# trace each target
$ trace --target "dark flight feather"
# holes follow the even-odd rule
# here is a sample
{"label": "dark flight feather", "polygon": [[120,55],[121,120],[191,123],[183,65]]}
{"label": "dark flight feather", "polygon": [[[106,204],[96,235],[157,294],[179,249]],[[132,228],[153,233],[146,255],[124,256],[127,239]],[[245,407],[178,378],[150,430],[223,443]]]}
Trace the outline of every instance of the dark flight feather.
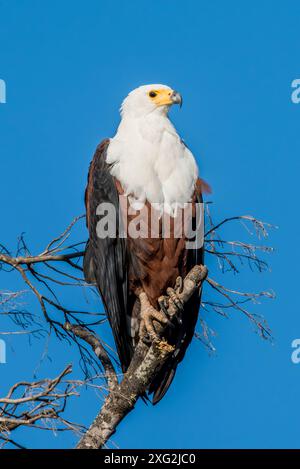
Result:
{"label": "dark flight feather", "polygon": [[111,203],[115,206],[118,227],[119,206],[118,193],[116,189],[114,180],[109,171],[109,167],[106,162],[106,152],[110,141],[105,139],[97,148],[89,171],[88,182],[85,197],[87,216],[87,223],[89,231],[89,241],[87,245],[84,261],[84,273],[87,280],[96,282],[100,294],[112,329],[123,371],[127,369],[132,355],[132,349],[131,340],[127,333],[126,319],[128,298],[128,286],[126,240],[118,237],[114,238],[107,237],[103,239],[97,236],[96,229],[100,216],[95,214],[100,203]]}

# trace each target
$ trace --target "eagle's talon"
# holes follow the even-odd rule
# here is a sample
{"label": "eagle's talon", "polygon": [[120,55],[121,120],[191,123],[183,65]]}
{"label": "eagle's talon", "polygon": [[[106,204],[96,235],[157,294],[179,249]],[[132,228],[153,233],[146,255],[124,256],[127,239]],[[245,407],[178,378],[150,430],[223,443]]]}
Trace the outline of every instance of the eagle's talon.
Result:
{"label": "eagle's talon", "polygon": [[181,326],[183,324],[183,320],[182,319],[179,315],[175,315],[176,318],[179,325]]}
{"label": "eagle's talon", "polygon": [[[167,309],[168,305],[169,302],[167,297],[166,296],[162,296],[158,298],[158,304],[162,311],[170,321],[167,324],[169,328],[170,326],[173,330],[175,327],[173,320],[174,318],[172,317],[171,319]],[[175,315],[175,319],[177,320],[177,318]]]}
{"label": "eagle's talon", "polygon": [[141,335],[141,339],[144,344],[148,346],[150,346],[153,341],[150,337],[150,336],[147,332],[143,332],[145,333]]}
{"label": "eagle's talon", "polygon": [[176,293],[181,294],[183,290],[183,278],[180,276],[178,276],[175,283],[175,287],[174,289]]}
{"label": "eagle's talon", "polygon": [[160,308],[167,318],[169,318],[169,314],[167,309],[168,305],[168,299],[164,296],[162,296],[158,298],[158,303]]}
{"label": "eagle's talon", "polygon": [[179,295],[175,289],[169,287],[167,290],[167,294],[169,298],[169,301],[171,301],[178,311],[178,312],[182,312],[184,308],[184,306],[180,298],[179,299]]}

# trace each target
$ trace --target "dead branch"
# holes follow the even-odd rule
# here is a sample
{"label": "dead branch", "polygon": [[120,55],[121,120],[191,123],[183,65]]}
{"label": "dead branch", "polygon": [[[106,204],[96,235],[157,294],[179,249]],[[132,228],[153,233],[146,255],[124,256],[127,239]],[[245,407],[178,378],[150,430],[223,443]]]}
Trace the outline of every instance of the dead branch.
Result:
{"label": "dead branch", "polygon": [[[115,359],[107,347],[95,333],[93,327],[102,323],[105,319],[102,312],[72,310],[58,298],[56,287],[87,287],[84,279],[80,276],[84,242],[70,243],[71,231],[82,217],[77,217],[62,234],[51,240],[40,254],[31,254],[23,236],[20,237],[16,253],[12,255],[4,246],[0,244],[0,269],[7,272],[14,271],[22,278],[29,291],[33,293],[38,302],[42,316],[28,312],[23,309],[20,299],[24,292],[0,292],[0,315],[6,315],[17,325],[28,332],[33,324],[38,325],[34,330],[42,331],[44,327],[48,336],[53,332],[58,339],[74,343],[78,348],[80,361],[84,374],[84,380],[64,381],[64,374],[54,380],[47,380],[31,383],[18,383],[13,387],[5,398],[0,399],[0,439],[15,446],[20,447],[19,443],[10,438],[11,431],[23,425],[43,429],[53,429],[53,422],[59,422],[60,430],[69,429],[82,433],[83,427],[64,420],[63,415],[68,397],[78,394],[77,388],[85,383],[93,387],[91,370],[95,371],[98,378],[100,373],[107,384],[98,388],[107,393],[103,406],[91,426],[78,443],[77,448],[99,448],[104,446],[116,429],[121,420],[132,410],[138,398],[146,393],[150,383],[174,349],[164,339],[164,329],[156,322],[155,327],[161,338],[161,342],[148,344],[140,341],[128,370],[119,383]],[[207,263],[216,261],[220,272],[239,273],[241,266],[248,265],[250,269],[262,272],[268,269],[268,265],[261,255],[273,251],[268,246],[227,239],[222,231],[232,222],[241,223],[249,235],[255,234],[259,239],[267,238],[270,225],[249,216],[228,217],[218,223],[214,223],[207,203],[205,246]],[[223,282],[210,277],[206,279],[207,269],[203,266],[196,266],[185,278],[181,300],[184,304],[197,289],[201,289],[205,280],[211,289],[206,292],[202,304],[202,313],[200,319],[201,331],[194,335],[211,350],[215,350],[210,337],[215,334],[207,325],[203,315],[206,310],[211,310],[227,318],[230,311],[237,311],[247,317],[264,338],[270,338],[270,330],[263,317],[248,310],[248,305],[257,304],[261,298],[272,298],[274,293],[265,291],[256,293],[244,292],[225,286]],[[168,312],[171,318],[176,312],[170,304]],[[64,382],[66,388],[62,391],[56,390]]]}
{"label": "dead branch", "polygon": [[[162,339],[159,343],[153,342],[150,346],[141,341],[137,344],[131,363],[120,384],[115,383],[105,401],[98,415],[87,432],[78,444],[76,449],[98,449],[102,447],[116,430],[117,426],[134,407],[136,402],[139,397],[145,394],[151,382],[159,371],[173,350],[173,347],[168,344],[163,338],[163,329],[160,327],[155,329],[161,335]],[[201,288],[203,282],[207,275],[207,269],[203,266],[195,266],[186,277],[184,280],[183,289],[180,298],[183,304],[187,302],[194,292]],[[173,305],[169,305],[168,312],[170,318],[174,317],[177,312]]]}
{"label": "dead branch", "polygon": [[67,331],[71,331],[74,335],[80,338],[89,344],[92,348],[95,354],[101,363],[104,369],[105,373],[105,377],[108,387],[109,391],[111,391],[115,388],[118,383],[117,374],[107,352],[100,339],[86,329],[80,326],[73,325],[68,322],[63,326]]}
{"label": "dead branch", "polygon": [[[8,267],[19,274],[31,293],[33,293],[38,302],[44,321],[43,329],[39,327],[39,334],[48,335],[54,333],[59,340],[74,341],[79,350],[82,365],[86,378],[90,373],[89,368],[98,374],[99,370],[99,362],[93,354],[77,340],[71,332],[63,326],[67,322],[87,328],[100,324],[104,321],[102,312],[84,311],[76,311],[64,306],[54,290],[57,285],[68,287],[92,288],[83,278],[73,274],[74,270],[82,271],[81,265],[73,262],[81,260],[85,252],[77,248],[83,246],[86,242],[67,243],[70,239],[71,231],[83,216],[75,218],[66,229],[66,230],[47,244],[46,248],[40,253],[36,255],[31,254],[23,236],[19,240],[16,255],[12,256],[4,246],[0,245],[0,270]],[[19,308],[6,308],[5,314],[21,327],[25,329],[34,324],[41,326],[41,319]],[[0,306],[3,310],[0,314],[4,314],[4,295],[3,292],[0,296]],[[87,316],[95,318],[90,322],[86,321]],[[13,298],[9,297],[10,305]]]}
{"label": "dead branch", "polygon": [[[60,431],[65,430],[72,430],[78,432],[82,432],[84,428],[80,425],[66,421],[62,415],[65,409],[67,401],[71,396],[78,396],[77,388],[70,383],[63,383],[64,378],[72,372],[72,368],[69,364],[55,379],[46,379],[34,382],[28,382],[24,381],[14,384],[10,389],[6,396],[0,399],[0,439],[3,441],[2,446],[9,442],[13,442],[14,446],[21,446],[11,440],[10,435],[12,431],[22,426],[39,428],[49,430],[55,429]],[[63,390],[59,389],[60,385],[63,385]],[[38,421],[42,423],[37,425]]]}

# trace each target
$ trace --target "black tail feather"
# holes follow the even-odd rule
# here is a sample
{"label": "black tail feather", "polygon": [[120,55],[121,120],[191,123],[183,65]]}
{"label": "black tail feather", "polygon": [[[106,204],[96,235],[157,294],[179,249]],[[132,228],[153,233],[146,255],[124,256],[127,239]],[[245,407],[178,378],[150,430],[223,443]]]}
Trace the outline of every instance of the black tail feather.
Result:
{"label": "black tail feather", "polygon": [[168,390],[172,382],[175,375],[177,366],[177,361],[176,363],[173,362],[166,365],[168,366],[162,368],[162,369],[156,378],[151,385],[149,389],[149,393],[154,393],[152,401],[153,405],[157,404],[164,396]]}

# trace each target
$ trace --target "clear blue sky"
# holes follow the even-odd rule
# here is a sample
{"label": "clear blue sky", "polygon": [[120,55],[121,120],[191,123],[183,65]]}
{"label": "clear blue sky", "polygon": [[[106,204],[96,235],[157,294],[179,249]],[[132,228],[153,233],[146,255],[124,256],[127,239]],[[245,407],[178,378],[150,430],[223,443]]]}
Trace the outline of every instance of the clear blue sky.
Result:
{"label": "clear blue sky", "polygon": [[[291,102],[291,81],[300,77],[299,48],[300,5],[298,1],[248,1],[148,0],[114,1],[94,0],[0,0],[0,77],[7,83],[7,104],[0,104],[1,206],[1,242],[13,250],[18,235],[24,231],[32,251],[37,252],[76,215],[84,212],[83,196],[89,162],[98,141],[113,135],[119,120],[118,110],[122,99],[131,89],[146,83],[166,83],[180,91],[185,99],[183,109],[172,111],[172,117],[179,131],[197,157],[202,175],[213,187],[214,214],[217,219],[230,215],[249,213],[280,226],[268,241],[277,251],[269,258],[273,272],[262,274],[248,272],[233,281],[236,287],[257,290],[274,288],[278,298],[259,307],[268,320],[275,338],[274,346],[260,339],[246,319],[233,312],[229,321],[211,314],[207,319],[218,335],[214,342],[218,352],[212,358],[198,342],[193,343],[166,398],[155,408],[139,403],[112,439],[122,448],[197,447],[207,448],[300,447],[299,424],[300,367],[291,363],[291,341],[300,336],[300,316],[297,296],[299,272],[298,237],[298,204],[300,141],[299,136],[300,106]],[[26,338],[15,336],[8,340],[8,363],[0,366],[0,395],[4,394],[12,383],[20,379],[30,379],[44,345],[41,340],[29,346]],[[31,447],[71,447],[77,438],[66,433],[55,436],[43,432],[19,430],[20,442]],[[51,340],[49,352],[53,362],[45,360],[39,369],[39,376],[54,376],[67,363],[76,361],[76,355],[69,346]],[[93,393],[71,403],[68,414],[87,425],[99,407],[98,397]],[[1,288],[16,289],[22,285],[14,276],[0,274]],[[75,296],[68,292],[64,302],[74,307]],[[36,311],[37,306],[28,295],[29,308]],[[230,235],[234,239],[237,233],[233,225]],[[211,266],[211,276],[221,277]],[[9,324],[5,324],[6,330],[14,328]],[[87,237],[83,227],[81,237]]]}

